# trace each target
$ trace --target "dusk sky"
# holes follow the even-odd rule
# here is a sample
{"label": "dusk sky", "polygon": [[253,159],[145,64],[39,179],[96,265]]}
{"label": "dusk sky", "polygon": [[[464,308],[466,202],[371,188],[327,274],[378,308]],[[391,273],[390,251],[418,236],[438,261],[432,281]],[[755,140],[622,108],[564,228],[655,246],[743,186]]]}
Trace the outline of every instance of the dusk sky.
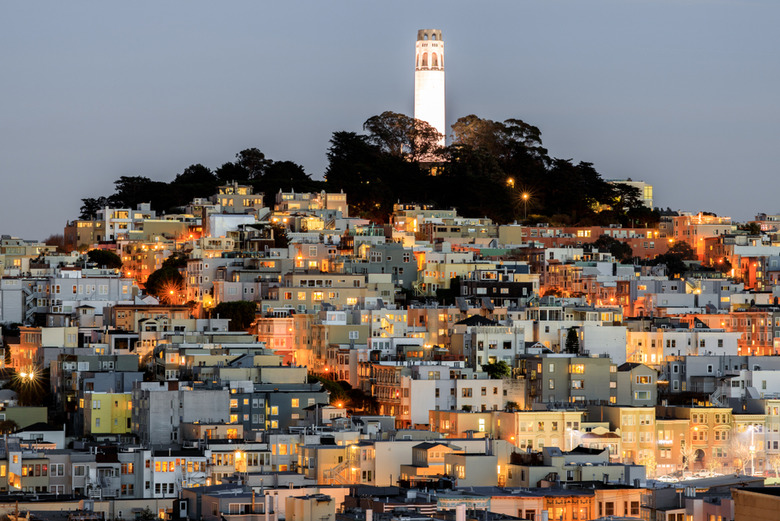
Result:
{"label": "dusk sky", "polygon": [[389,109],[412,115],[415,41],[418,28],[441,28],[445,41],[448,125],[468,113],[495,120],[518,118],[539,127],[551,156],[592,162],[604,178],[632,178],[654,184],[656,205],[691,211],[710,211],[744,220],[758,212],[779,213],[777,163],[780,140],[780,3],[776,1],[547,0],[370,2],[318,0],[309,2],[43,2],[8,1],[0,3],[0,233],[38,240],[62,231],[66,222],[78,216],[81,198],[112,194],[114,180],[123,175],[138,175],[168,182],[190,164],[201,163],[214,169],[248,146],[260,148],[270,159],[297,161],[315,178],[322,178],[330,135],[337,130],[359,131],[366,118]]}

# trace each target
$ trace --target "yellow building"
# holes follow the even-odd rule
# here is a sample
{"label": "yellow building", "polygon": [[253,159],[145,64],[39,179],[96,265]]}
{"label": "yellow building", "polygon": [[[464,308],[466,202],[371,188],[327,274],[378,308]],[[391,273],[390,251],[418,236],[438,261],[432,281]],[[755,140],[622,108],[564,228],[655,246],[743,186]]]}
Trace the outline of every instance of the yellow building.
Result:
{"label": "yellow building", "polygon": [[107,393],[85,392],[79,404],[84,416],[84,435],[126,434],[131,432],[132,402],[130,393]]}
{"label": "yellow building", "polygon": [[655,467],[656,449],[656,407],[591,406],[589,410],[589,420],[594,421],[609,421],[610,429],[622,436],[620,460],[624,463],[641,464],[651,468]]}
{"label": "yellow building", "polygon": [[[685,419],[689,421],[688,435],[685,440],[679,440],[681,454],[685,461],[685,468],[690,471],[705,470],[715,470],[725,468],[732,468],[736,457],[743,461],[750,456],[750,441],[749,436],[742,436],[732,441],[734,418],[731,408],[711,407],[662,407],[657,408],[658,417]],[[747,421],[756,421],[754,417]]]}
{"label": "yellow building", "polygon": [[451,279],[458,277],[464,278],[477,269],[488,270],[496,269],[497,264],[492,262],[470,261],[463,259],[461,255],[452,254],[456,256],[452,259],[446,258],[440,260],[434,259],[418,259],[419,268],[417,281],[414,282],[413,286],[417,294],[423,296],[435,296],[438,289],[445,290],[450,288]]}

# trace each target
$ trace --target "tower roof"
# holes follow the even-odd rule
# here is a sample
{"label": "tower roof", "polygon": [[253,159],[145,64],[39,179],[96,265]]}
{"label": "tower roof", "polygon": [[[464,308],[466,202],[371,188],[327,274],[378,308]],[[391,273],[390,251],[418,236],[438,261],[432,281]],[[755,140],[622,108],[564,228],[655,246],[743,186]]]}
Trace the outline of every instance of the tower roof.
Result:
{"label": "tower roof", "polygon": [[418,41],[431,40],[438,41],[442,41],[443,37],[442,36],[442,31],[438,29],[419,29],[418,32],[417,39]]}

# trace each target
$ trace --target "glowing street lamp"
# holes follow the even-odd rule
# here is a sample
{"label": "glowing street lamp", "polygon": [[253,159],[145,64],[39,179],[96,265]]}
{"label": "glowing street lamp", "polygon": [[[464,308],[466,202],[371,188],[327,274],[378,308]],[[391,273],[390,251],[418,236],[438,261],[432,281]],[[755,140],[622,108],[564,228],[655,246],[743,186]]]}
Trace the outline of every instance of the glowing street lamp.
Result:
{"label": "glowing street lamp", "polygon": [[751,436],[750,447],[749,446],[751,461],[751,476],[755,475],[754,459],[755,455],[755,443],[754,441],[755,425],[751,425],[747,427],[750,432]]}
{"label": "glowing street lamp", "polygon": [[524,222],[527,218],[527,209],[528,201],[531,195],[527,192],[523,192],[521,197],[522,197],[523,202],[524,206]]}
{"label": "glowing street lamp", "polygon": [[581,432],[578,430],[568,427],[567,426],[566,431],[569,432],[569,439],[570,443],[569,446],[569,450],[573,450],[574,448],[573,442],[574,438],[575,433],[577,437],[581,436]]}

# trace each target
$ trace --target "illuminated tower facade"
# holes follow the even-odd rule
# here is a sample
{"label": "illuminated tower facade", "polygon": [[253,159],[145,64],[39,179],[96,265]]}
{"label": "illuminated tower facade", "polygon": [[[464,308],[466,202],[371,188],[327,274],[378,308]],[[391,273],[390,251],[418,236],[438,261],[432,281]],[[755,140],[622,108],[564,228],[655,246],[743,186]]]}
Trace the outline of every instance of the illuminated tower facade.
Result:
{"label": "illuminated tower facade", "polygon": [[443,135],[439,145],[444,146],[446,133],[445,118],[445,83],[444,60],[444,44],[441,30],[433,29],[423,29],[418,31],[416,44],[415,61],[415,87],[414,118],[426,121]]}

